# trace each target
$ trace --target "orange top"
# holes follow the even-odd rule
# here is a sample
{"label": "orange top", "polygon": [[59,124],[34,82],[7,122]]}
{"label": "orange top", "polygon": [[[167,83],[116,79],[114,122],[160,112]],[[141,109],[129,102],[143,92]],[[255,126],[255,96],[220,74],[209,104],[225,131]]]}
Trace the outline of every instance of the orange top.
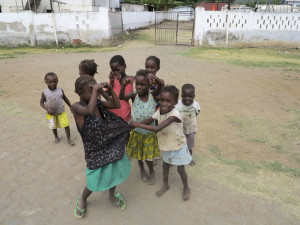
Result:
{"label": "orange top", "polygon": [[[108,110],[114,113],[118,116],[122,118],[127,122],[129,122],[131,119],[131,106],[129,102],[129,100],[120,100],[121,107],[117,109],[110,109]],[[113,83],[113,89],[119,98],[119,95],[121,87],[119,80],[115,79]],[[133,84],[131,83],[127,85],[125,89],[125,94],[129,94],[129,93],[133,92]],[[110,84],[110,81],[109,82]]]}

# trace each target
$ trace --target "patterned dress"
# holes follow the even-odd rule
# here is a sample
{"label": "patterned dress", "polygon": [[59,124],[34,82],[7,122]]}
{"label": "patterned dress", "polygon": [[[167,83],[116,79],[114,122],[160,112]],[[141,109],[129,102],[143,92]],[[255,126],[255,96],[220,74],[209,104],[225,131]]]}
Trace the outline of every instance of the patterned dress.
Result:
{"label": "patterned dress", "polygon": [[87,188],[92,191],[101,191],[106,190],[119,184],[126,180],[129,175],[131,169],[131,165],[125,153],[125,148],[128,141],[130,130],[130,126],[124,120],[112,113],[102,106],[101,101],[97,99],[97,106],[102,116],[102,120],[95,115],[90,115],[85,117],[83,126],[81,129],[77,126],[83,142],[86,162],[87,164],[86,170],[87,182]]}
{"label": "patterned dress", "polygon": [[[127,148],[127,152],[129,157],[139,160],[147,160],[151,161],[156,158],[160,158],[160,153],[158,149],[158,145],[157,136],[155,132],[150,131],[140,128],[136,128],[131,132]],[[140,122],[152,116],[155,112],[155,107],[157,103],[155,102],[151,93],[149,91],[148,101],[146,102],[141,101],[137,93],[134,101],[132,105],[133,120]],[[150,125],[155,125],[153,120],[153,123]]]}

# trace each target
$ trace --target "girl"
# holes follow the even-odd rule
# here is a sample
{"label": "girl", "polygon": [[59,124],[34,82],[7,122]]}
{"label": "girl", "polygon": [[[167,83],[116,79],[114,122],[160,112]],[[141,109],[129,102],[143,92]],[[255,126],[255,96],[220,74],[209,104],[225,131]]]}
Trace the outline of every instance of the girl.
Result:
{"label": "girl", "polygon": [[[97,69],[98,65],[95,62],[95,60],[91,60],[85,59],[86,60],[82,60],[79,65],[79,74],[80,76],[84,75],[88,75],[94,78],[94,76],[97,72],[98,75]],[[101,99],[101,94],[107,101],[111,100],[109,95],[104,91],[102,91],[102,92],[99,96],[100,101]]]}
{"label": "girl", "polygon": [[[150,72],[149,76],[150,84],[153,85],[149,88],[152,90],[154,90],[156,88],[156,84],[155,80],[156,78],[156,74],[160,69],[160,59],[155,56],[148,56],[145,62],[145,69],[149,71]],[[160,81],[164,82],[161,78]]]}
{"label": "girl", "polygon": [[[141,175],[141,179],[151,185],[155,184],[155,174],[153,168],[153,159],[159,158],[160,154],[158,148],[157,138],[156,133],[140,128],[135,128],[131,133],[128,145],[127,146],[127,153],[130,158],[137,159],[140,169]],[[161,80],[156,77],[155,81],[159,87],[152,92],[149,91],[150,86],[149,77],[148,79],[149,72],[146,70],[140,70],[136,72],[135,81],[135,85],[136,91],[131,93],[125,94],[125,90],[127,85],[133,83],[128,79],[124,80],[121,87],[119,97],[120,100],[127,100],[132,99],[133,117],[133,121],[142,121],[148,118],[155,113],[155,108],[157,100],[157,96],[159,92],[162,85]],[[149,178],[144,168],[143,160],[145,160],[148,166],[149,170]],[[154,126],[154,120],[152,124]]]}
{"label": "girl", "polygon": [[57,75],[51,71],[45,75],[44,79],[46,84],[47,84],[48,88],[42,91],[40,102],[41,107],[45,109],[47,113],[46,114],[46,118],[48,122],[50,129],[52,129],[55,139],[55,144],[60,142],[59,136],[58,138],[57,128],[65,128],[65,132],[67,137],[67,141],[71,146],[76,145],[70,138],[70,131],[68,118],[65,110],[63,101],[71,108],[70,102],[60,87],[57,87],[58,81]]}
{"label": "girl", "polygon": [[[125,72],[126,68],[126,64],[124,58],[120,55],[116,55],[111,58],[110,62],[110,66],[111,70],[109,77],[109,83],[112,87],[115,92],[119,95],[121,87],[122,82],[127,79],[133,80],[135,78],[132,76],[127,76]],[[110,111],[114,113],[122,118],[128,123],[131,119],[131,107],[129,103],[129,99],[125,99],[127,100],[122,100],[120,101],[121,107],[118,109],[111,109]],[[125,94],[127,94],[133,92],[133,85],[134,84],[130,83],[126,86],[125,90]],[[112,95],[111,94],[110,90],[107,90],[107,94]]]}
{"label": "girl", "polygon": [[[78,130],[82,138],[87,166],[86,168],[87,184],[83,191],[81,198],[77,200],[76,206],[74,210],[74,215],[80,218],[84,217],[86,209],[86,200],[93,191],[103,191],[109,189],[109,198],[118,210],[123,210],[126,206],[126,202],[120,194],[115,192],[116,186],[126,180],[129,175],[131,169],[131,165],[124,152],[129,137],[130,129],[129,125],[123,120],[107,110],[107,108],[120,108],[120,103],[118,97],[112,89],[107,83],[98,84],[91,76],[83,75],[78,78],[75,83],[75,92],[80,96],[80,101],[72,105],[72,110]],[[97,99],[99,91],[105,87],[112,92],[112,101],[101,101]]]}
{"label": "girl", "polygon": [[[155,193],[159,198],[169,189],[168,178],[169,171],[170,165],[174,165],[178,166],[177,169],[183,183],[183,191],[182,200],[187,201],[190,196],[190,190],[188,186],[187,174],[186,174],[184,166],[191,162],[192,158],[187,147],[185,135],[184,136],[182,121],[179,112],[174,108],[177,103],[179,94],[179,90],[174,86],[167,86],[162,88],[160,96],[160,107],[153,116],[145,120],[140,123],[135,121],[131,123],[131,127],[138,127],[157,132],[159,150],[163,152],[163,187]],[[147,125],[155,120],[158,120],[158,126]]]}

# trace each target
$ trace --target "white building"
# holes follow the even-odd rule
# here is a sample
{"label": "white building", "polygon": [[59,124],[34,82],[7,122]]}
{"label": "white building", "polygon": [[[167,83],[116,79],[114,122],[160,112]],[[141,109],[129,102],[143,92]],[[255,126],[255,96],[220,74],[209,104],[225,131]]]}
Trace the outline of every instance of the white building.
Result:
{"label": "white building", "polygon": [[51,12],[51,6],[50,2],[52,2],[52,8],[54,12],[98,12],[100,7],[108,7],[112,11],[120,11],[120,0],[0,0],[1,9],[3,13],[7,13],[20,11],[29,10],[39,13]]}

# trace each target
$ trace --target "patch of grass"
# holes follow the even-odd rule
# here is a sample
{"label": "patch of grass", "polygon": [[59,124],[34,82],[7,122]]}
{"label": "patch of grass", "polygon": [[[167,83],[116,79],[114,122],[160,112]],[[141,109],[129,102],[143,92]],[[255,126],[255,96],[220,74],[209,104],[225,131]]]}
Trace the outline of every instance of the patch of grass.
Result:
{"label": "patch of grass", "polygon": [[266,161],[258,163],[258,166],[264,169],[271,170],[269,171],[277,172],[288,173],[296,177],[300,177],[300,169],[291,168],[283,165],[280,163],[276,161],[272,162],[264,162]]}
{"label": "patch of grass", "polygon": [[0,90],[0,96],[1,96],[5,94],[6,94],[6,92],[2,90]]}
{"label": "patch of grass", "polygon": [[224,62],[230,64],[246,67],[270,67],[291,68],[297,71],[300,66],[300,50],[296,49],[290,49],[287,51],[283,52],[277,49],[246,48],[192,48],[184,52],[179,53],[179,54],[190,57],[196,58],[200,60],[207,61]]}

